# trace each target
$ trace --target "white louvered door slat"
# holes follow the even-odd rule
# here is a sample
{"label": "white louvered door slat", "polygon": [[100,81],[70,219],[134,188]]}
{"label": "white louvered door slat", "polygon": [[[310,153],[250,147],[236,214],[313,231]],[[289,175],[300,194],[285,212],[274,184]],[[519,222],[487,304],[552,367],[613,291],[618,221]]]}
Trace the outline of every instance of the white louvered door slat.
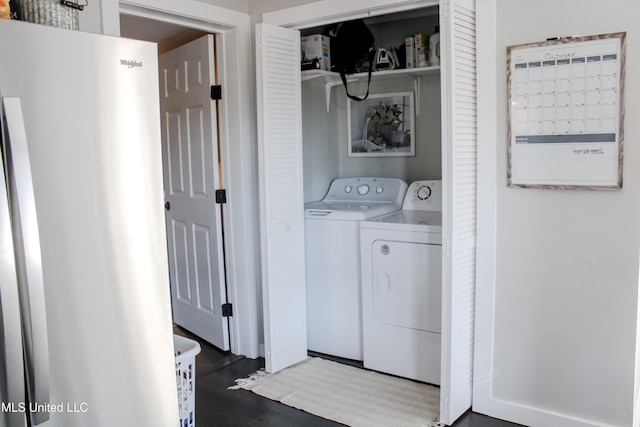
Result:
{"label": "white louvered door slat", "polygon": [[441,407],[441,421],[449,426],[472,405],[473,348],[474,305],[475,297],[476,205],[476,161],[477,157],[476,114],[476,67],[475,0],[442,0],[440,5],[443,58],[442,66],[443,130],[443,152],[444,202],[443,233],[446,237],[445,254],[443,258],[443,321]]}
{"label": "white louvered door slat", "polygon": [[257,24],[256,29],[256,49],[258,116],[258,133],[262,254],[262,274],[266,368],[267,372],[274,372],[305,359],[307,355],[305,279],[304,236],[304,218],[300,65],[300,32],[266,24]]}

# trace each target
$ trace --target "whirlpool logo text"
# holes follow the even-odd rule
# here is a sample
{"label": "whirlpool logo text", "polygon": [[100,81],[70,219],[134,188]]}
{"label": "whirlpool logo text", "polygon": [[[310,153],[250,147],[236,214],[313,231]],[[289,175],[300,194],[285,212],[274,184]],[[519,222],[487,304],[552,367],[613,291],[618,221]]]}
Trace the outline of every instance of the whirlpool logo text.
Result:
{"label": "whirlpool logo text", "polygon": [[142,67],[142,62],[140,61],[133,60],[121,59],[120,61],[121,65],[127,66],[129,68]]}

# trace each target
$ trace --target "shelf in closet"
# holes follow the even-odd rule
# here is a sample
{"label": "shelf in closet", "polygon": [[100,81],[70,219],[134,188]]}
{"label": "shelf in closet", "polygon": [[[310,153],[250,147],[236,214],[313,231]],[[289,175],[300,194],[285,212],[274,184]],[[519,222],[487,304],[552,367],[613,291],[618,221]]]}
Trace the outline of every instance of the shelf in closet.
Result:
{"label": "shelf in closet", "polygon": [[[420,94],[421,77],[425,76],[436,75],[440,74],[440,66],[432,66],[428,67],[423,67],[408,69],[399,69],[378,71],[374,71],[371,76],[371,81],[395,79],[408,78],[413,78],[415,94]],[[314,81],[319,81],[324,82],[326,99],[327,112],[330,111],[331,88],[342,84],[340,73],[322,70],[309,70],[301,72],[301,82]],[[354,82],[367,81],[368,77],[368,72],[352,74],[347,76],[347,82]],[[420,97],[416,95],[416,115],[418,115],[420,110]]]}

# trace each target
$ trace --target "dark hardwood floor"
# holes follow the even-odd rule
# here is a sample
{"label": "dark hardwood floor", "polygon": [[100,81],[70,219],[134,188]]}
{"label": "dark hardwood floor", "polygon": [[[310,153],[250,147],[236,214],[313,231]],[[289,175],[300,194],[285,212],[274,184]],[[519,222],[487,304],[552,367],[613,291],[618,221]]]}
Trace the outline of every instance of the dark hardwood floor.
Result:
{"label": "dark hardwood floor", "polygon": [[[264,366],[264,359],[260,358],[254,360],[224,352],[192,335],[187,331],[176,326],[175,333],[197,340],[201,344],[202,351],[196,358],[196,427],[240,426],[315,427],[341,426],[341,424],[295,409],[244,390],[228,390],[228,387],[234,385],[236,379],[247,377]],[[512,427],[518,425],[488,417],[469,411],[454,424],[455,427]]]}

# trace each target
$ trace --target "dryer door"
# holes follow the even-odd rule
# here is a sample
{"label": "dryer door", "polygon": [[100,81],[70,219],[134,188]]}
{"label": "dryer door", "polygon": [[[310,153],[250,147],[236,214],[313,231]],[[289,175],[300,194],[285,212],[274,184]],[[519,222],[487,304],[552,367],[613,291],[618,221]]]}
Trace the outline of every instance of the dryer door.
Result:
{"label": "dryer door", "polygon": [[373,303],[373,316],[376,321],[384,324],[436,333],[441,333],[442,277],[441,273],[442,257],[442,246],[433,244],[382,240],[376,240],[372,245],[373,287],[372,291]]}

